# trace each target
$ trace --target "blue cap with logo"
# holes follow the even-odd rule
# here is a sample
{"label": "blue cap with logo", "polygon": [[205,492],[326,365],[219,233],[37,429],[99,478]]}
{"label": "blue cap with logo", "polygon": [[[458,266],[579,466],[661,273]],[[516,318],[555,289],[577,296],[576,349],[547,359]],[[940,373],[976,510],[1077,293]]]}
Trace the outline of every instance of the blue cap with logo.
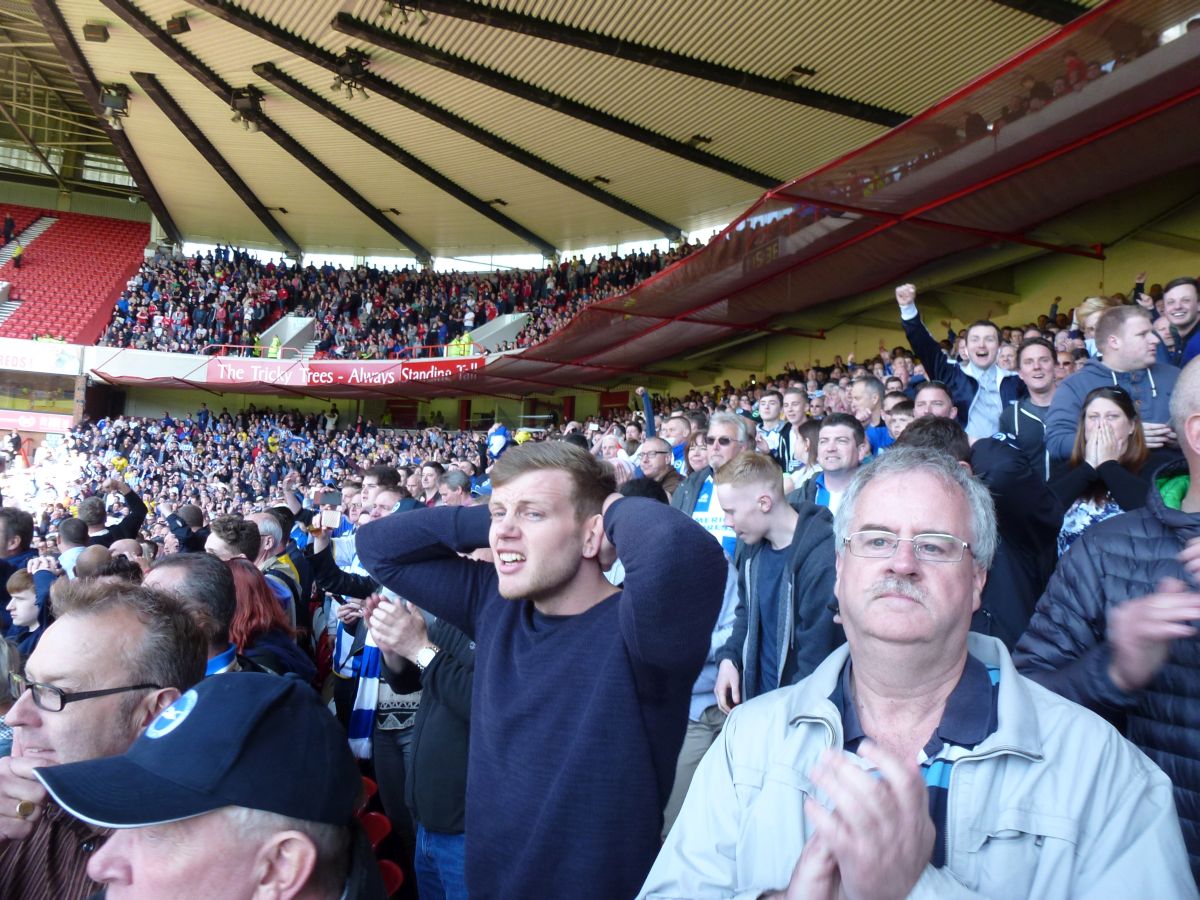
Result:
{"label": "blue cap with logo", "polygon": [[269,674],[238,672],[210,677],[186,692],[156,718],[124,755],[40,768],[35,772],[57,804],[79,819],[102,828],[133,828],[188,819],[228,806],[239,806],[337,826],[351,826],[363,782],[342,728],[311,687],[299,681]]}

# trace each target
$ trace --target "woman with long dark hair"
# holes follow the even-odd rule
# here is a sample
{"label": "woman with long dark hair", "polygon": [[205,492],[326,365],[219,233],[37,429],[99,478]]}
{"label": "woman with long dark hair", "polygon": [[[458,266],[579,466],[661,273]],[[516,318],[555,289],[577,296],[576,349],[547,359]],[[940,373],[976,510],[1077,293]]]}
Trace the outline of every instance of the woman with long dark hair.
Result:
{"label": "woman with long dark hair", "polygon": [[238,653],[263,668],[281,675],[293,674],[309,684],[315,679],[316,666],[300,649],[295,641],[296,632],[279,601],[256,566],[244,558],[236,558],[228,562],[234,578],[237,601],[236,610],[230,625],[230,639],[235,645]]}
{"label": "woman with long dark hair", "polygon": [[1058,550],[1060,557],[1081,533],[1093,524],[1123,512],[1139,508],[1146,503],[1150,471],[1144,471],[1149,452],[1144,439],[1141,419],[1128,393],[1118,387],[1103,386],[1090,391],[1082,405],[1069,471],[1049,484],[1065,509],[1063,523],[1058,536]]}
{"label": "woman with long dark hair", "polygon": [[687,441],[684,456],[687,474],[689,475],[704,468],[708,465],[707,456],[707,437],[704,431],[698,430],[692,432]]}

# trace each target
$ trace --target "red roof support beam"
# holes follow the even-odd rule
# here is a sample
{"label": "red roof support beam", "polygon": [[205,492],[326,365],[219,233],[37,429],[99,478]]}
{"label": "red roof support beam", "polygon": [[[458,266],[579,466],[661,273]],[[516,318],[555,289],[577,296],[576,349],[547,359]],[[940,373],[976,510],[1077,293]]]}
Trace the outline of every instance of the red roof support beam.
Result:
{"label": "red roof support beam", "polygon": [[594,306],[583,312],[597,312],[617,316],[626,316],[659,320],[680,321],[687,323],[716,327],[738,331],[757,332],[766,335],[777,335],[824,340],[825,336],[823,331],[815,333],[789,328],[771,328],[758,325],[724,322],[710,322],[688,318],[682,319],[672,317],[640,312],[628,309],[622,309]]}
{"label": "red roof support beam", "polygon": [[[912,224],[939,230],[973,235],[993,240],[1030,246],[1054,252],[1100,260],[1105,258],[1103,252],[1094,248],[1081,248],[1040,241],[1023,235],[999,232],[918,217],[905,220]],[[891,220],[902,219],[899,215],[832,201],[820,200],[789,193],[771,192],[770,196],[779,199],[807,203],[814,206],[848,212],[868,218]]]}
{"label": "red roof support beam", "polygon": [[[767,275],[739,288],[737,292],[743,292],[783,274],[834,254],[920,215],[967,196],[1101,139],[1109,135],[1126,129],[1161,112],[1200,96],[1200,87],[1195,87],[1175,96],[1159,102],[1055,149],[935,200],[926,203],[819,253],[798,261],[784,269]],[[632,337],[630,341],[639,339],[675,321],[680,321],[700,311],[725,301],[727,295],[698,305],[671,319],[659,323]],[[788,195],[786,185],[771,195],[796,202]],[[604,350],[584,356],[583,361],[610,351]],[[573,361],[570,365],[583,365],[582,361]]]}

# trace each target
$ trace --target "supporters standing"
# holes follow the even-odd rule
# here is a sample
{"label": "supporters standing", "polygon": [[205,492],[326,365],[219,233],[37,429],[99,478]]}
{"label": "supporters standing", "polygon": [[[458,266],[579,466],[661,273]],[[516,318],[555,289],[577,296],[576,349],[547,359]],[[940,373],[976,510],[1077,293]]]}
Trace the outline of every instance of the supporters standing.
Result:
{"label": "supporters standing", "polygon": [[1084,401],[1074,447],[1070,458],[1071,470],[1049,485],[1066,509],[1057,541],[1058,555],[1062,555],[1083,532],[1097,523],[1127,510],[1138,509],[1145,505],[1149,483],[1149,473],[1143,471],[1149,455],[1142,433],[1141,421],[1127,393],[1116,387],[1100,387],[1091,391]]}
{"label": "supporters standing", "polygon": [[850,398],[853,415],[861,422],[873,455],[892,444],[893,440],[884,421],[882,409],[885,391],[883,383],[877,378],[870,376],[863,376],[853,381],[850,392]]}
{"label": "supporters standing", "polygon": [[721,503],[715,487],[715,476],[741,456],[752,450],[756,435],[750,418],[729,412],[717,412],[709,419],[706,441],[709,465],[691,475],[676,491],[672,498],[672,505],[688,515],[706,530],[721,547],[727,561],[724,598],[713,631],[705,664],[693,686],[686,733],[676,766],[675,778],[664,812],[664,835],[673,824],[685,797],[695,769],[703,755],[716,738],[725,720],[725,714],[714,695],[718,683],[719,655],[733,632],[738,601],[737,576],[734,562],[738,538]]}
{"label": "supporters standing", "polygon": [[916,304],[916,288],[906,283],[895,290],[904,330],[914,351],[921,361],[929,378],[944,383],[948,388],[960,420],[970,437],[986,437],[996,433],[1000,414],[1006,404],[1020,396],[1019,383],[1013,372],[1003,370],[996,363],[1000,335],[997,326],[989,321],[977,321],[967,328],[966,341],[967,362],[961,367],[952,361],[941,348],[920,319]]}
{"label": "supporters standing", "polygon": [[422,900],[467,900],[465,877],[466,788],[476,643],[452,624],[437,618],[428,626],[421,611],[402,601],[388,601],[377,595],[366,604],[366,620],[384,661],[383,676],[396,693],[420,692],[420,703],[415,716],[403,796],[416,824],[414,864],[418,893]]}
{"label": "supporters standing", "polygon": [[771,459],[762,453],[743,453],[716,474],[715,483],[726,518],[737,535],[738,602],[732,634],[717,656],[719,668],[715,691],[719,708],[726,713],[743,701],[807,677],[843,638],[834,620],[832,519],[828,511],[809,502],[784,500],[782,473]]}
{"label": "supporters standing", "polygon": [[1146,445],[1152,450],[1176,446],[1176,437],[1171,428],[1169,402],[1180,370],[1157,360],[1158,337],[1154,332],[1148,315],[1137,306],[1118,306],[1102,313],[1096,326],[1096,344],[1104,359],[1089,359],[1080,371],[1062,383],[1056,393],[1046,420],[1046,446],[1052,460],[1065,460],[1070,456],[1084,399],[1093,389],[1103,386],[1120,387],[1130,396],[1141,418]]}
{"label": "supporters standing", "polygon": [[671,445],[662,438],[653,437],[647,439],[642,445],[640,453],[640,466],[643,476],[660,484],[670,499],[683,480],[672,464],[673,454]]}
{"label": "supporters standing", "polygon": [[867,441],[864,428],[856,417],[847,413],[831,413],[821,420],[817,449],[817,458],[822,470],[797,490],[788,499],[802,499],[828,508],[835,515],[843,495],[860,464],[870,453],[870,446]]}
{"label": "supporters standing", "polygon": [[[110,477],[100,485],[99,494],[84,499],[79,506],[79,517],[88,527],[88,544],[107,547],[117,540],[124,538],[136,538],[147,516],[147,508],[137,493],[122,478]],[[106,524],[108,516],[105,499],[109,493],[120,493],[129,510],[128,514],[118,522],[111,525]]]}
{"label": "supporters standing", "polygon": [[1193,591],[1200,562],[1200,364],[1193,362],[1182,372],[1171,399],[1171,419],[1179,435],[1184,462],[1169,464],[1156,473],[1145,507],[1111,518],[1084,532],[1061,559],[1013,656],[1020,670],[1043,685],[1122,724],[1127,737],[1148,754],[1172,779],[1194,873],[1200,878],[1200,816],[1193,799],[1200,790],[1200,746],[1192,726],[1200,717],[1200,659],[1197,655],[1194,622],[1200,619],[1200,597]]}
{"label": "supporters standing", "polygon": [[1050,457],[1045,448],[1045,421],[1057,388],[1053,346],[1043,338],[1029,338],[1022,342],[1016,353],[1017,372],[1026,388],[1027,396],[1006,405],[999,418],[998,432],[1012,436],[1015,442],[1042,474],[1043,480],[1049,480],[1051,473]]}
{"label": "supporters standing", "polygon": [[1163,288],[1162,302],[1163,314],[1169,327],[1173,352],[1168,356],[1175,365],[1184,366],[1200,352],[1200,331],[1197,327],[1200,322],[1200,284],[1195,278],[1183,277],[1168,282]]}

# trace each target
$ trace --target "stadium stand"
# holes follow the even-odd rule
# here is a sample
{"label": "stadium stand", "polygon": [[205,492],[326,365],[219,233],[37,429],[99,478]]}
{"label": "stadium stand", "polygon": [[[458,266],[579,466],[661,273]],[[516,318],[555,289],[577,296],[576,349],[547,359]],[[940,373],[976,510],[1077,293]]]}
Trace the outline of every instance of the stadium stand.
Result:
{"label": "stadium stand", "polygon": [[10,214],[14,219],[14,238],[19,240],[22,233],[40,217],[45,214],[43,211],[28,207],[9,204],[0,204],[0,220]]}
{"label": "stadium stand", "polygon": [[[12,299],[21,300],[21,305],[0,328],[0,337],[27,339],[46,335],[76,343],[95,343],[108,319],[113,303],[142,260],[143,249],[149,241],[148,224],[72,213],[48,213],[58,220],[28,247],[22,266],[18,271],[10,261],[0,268],[0,281],[12,282]],[[41,215],[32,209],[33,221]]]}

